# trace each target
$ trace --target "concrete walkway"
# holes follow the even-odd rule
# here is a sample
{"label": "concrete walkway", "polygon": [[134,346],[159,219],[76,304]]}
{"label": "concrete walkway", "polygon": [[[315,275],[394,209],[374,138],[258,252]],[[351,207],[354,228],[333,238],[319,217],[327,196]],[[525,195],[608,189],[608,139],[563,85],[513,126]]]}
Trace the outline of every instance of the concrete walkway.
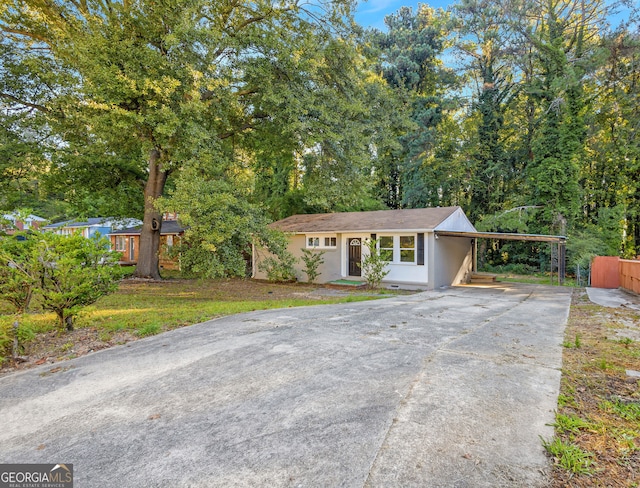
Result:
{"label": "concrete walkway", "polygon": [[586,289],[590,300],[595,303],[602,306],[613,308],[621,307],[634,309],[640,311],[640,297],[622,289],[608,289],[587,287]]}
{"label": "concrete walkway", "polygon": [[560,380],[561,344],[570,302],[570,289],[529,285],[500,284],[484,287],[460,287],[369,302],[257,312],[207,322],[73,360],[0,378],[0,463],[73,463],[77,487],[211,487],[224,486],[393,487],[398,486],[445,487],[544,487],[549,464],[538,437],[550,438]]}

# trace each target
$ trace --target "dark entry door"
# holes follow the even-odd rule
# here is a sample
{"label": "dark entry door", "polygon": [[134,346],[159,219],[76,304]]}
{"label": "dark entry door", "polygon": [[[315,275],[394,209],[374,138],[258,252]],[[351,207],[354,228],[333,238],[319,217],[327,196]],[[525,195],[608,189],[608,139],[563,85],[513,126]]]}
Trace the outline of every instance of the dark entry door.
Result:
{"label": "dark entry door", "polygon": [[361,240],[358,238],[348,238],[349,274],[351,276],[361,276]]}

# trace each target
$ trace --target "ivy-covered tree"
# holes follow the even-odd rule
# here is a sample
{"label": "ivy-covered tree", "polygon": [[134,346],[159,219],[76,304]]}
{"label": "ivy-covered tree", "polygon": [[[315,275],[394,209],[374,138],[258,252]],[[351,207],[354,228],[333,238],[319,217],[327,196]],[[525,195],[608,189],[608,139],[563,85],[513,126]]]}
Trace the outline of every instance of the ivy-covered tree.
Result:
{"label": "ivy-covered tree", "polygon": [[473,136],[466,148],[469,162],[469,194],[468,211],[472,220],[500,211],[509,200],[509,194],[514,179],[518,177],[507,152],[508,129],[504,125],[510,103],[518,93],[518,86],[513,75],[514,35],[504,11],[505,5],[485,0],[463,0],[453,6],[458,39],[456,45],[466,71],[473,84],[473,101],[469,111],[477,120],[473,127]]}
{"label": "ivy-covered tree", "polygon": [[545,206],[541,213],[542,226],[539,231],[565,233],[566,225],[574,226],[579,215],[581,196],[579,181],[580,166],[585,155],[585,144],[587,132],[585,117],[590,102],[584,91],[583,83],[590,66],[590,59],[597,34],[597,23],[603,15],[603,1],[578,2],[573,0],[552,0],[536,3],[534,11],[528,13],[536,19],[535,30],[528,33],[527,38],[535,48],[538,70],[536,78],[527,87],[529,94],[539,105],[537,128],[532,144],[532,158],[527,168],[531,203]]}

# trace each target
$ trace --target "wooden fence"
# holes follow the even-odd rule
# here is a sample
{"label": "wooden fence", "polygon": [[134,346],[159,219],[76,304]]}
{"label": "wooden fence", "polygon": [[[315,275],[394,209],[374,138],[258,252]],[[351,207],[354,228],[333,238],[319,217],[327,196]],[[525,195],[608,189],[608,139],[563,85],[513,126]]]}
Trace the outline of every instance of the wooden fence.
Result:
{"label": "wooden fence", "polygon": [[606,256],[594,257],[591,267],[591,286],[597,288],[614,288],[622,287],[632,292],[640,294],[640,260],[623,260],[618,257]]}
{"label": "wooden fence", "polygon": [[640,294],[640,260],[620,260],[619,265],[620,286],[635,293]]}

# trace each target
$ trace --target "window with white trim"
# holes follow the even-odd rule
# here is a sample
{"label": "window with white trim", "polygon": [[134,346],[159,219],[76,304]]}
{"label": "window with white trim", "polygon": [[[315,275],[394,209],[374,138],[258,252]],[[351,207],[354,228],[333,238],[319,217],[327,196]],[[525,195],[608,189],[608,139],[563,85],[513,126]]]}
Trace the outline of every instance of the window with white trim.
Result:
{"label": "window with white trim", "polygon": [[380,254],[385,256],[388,262],[398,264],[402,263],[411,264],[416,264],[416,235],[403,235],[387,236],[383,235],[378,237],[378,250]]}
{"label": "window with white trim", "polygon": [[409,263],[415,263],[415,259],[416,253],[415,249],[416,245],[416,240],[414,235],[409,236],[400,236],[399,239],[400,258],[400,262]]}
{"label": "window with white trim", "polygon": [[126,237],[124,236],[116,236],[115,239],[115,250],[117,251],[124,252],[126,249]]}
{"label": "window with white trim", "polygon": [[394,236],[380,236],[378,242],[379,252],[381,256],[387,257],[387,261],[392,262],[394,261]]}
{"label": "window with white trim", "polygon": [[325,237],[324,240],[324,247],[336,247],[337,245],[337,238],[335,237]]}
{"label": "window with white trim", "polygon": [[337,237],[334,235],[320,235],[314,236],[306,235],[306,248],[322,248],[331,249],[337,247]]}

